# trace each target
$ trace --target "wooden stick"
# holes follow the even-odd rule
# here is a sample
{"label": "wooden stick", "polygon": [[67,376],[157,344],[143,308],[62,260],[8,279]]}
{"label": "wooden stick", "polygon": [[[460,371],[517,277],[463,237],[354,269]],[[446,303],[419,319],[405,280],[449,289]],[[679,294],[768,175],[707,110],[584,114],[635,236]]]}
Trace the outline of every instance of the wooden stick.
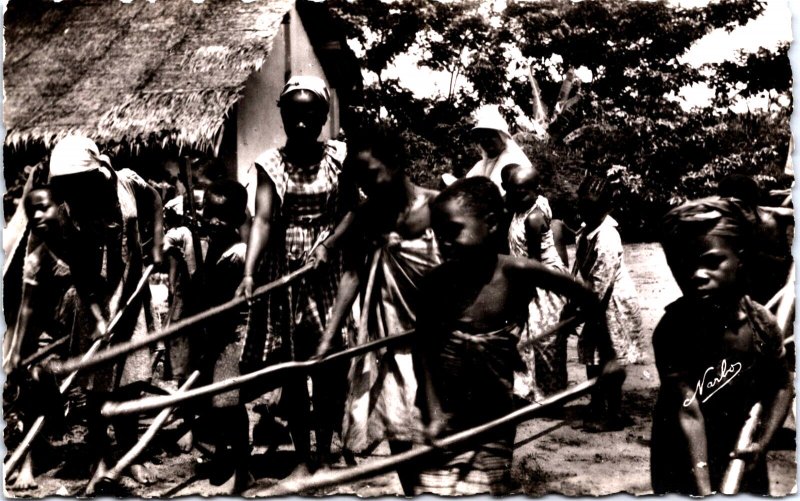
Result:
{"label": "wooden stick", "polygon": [[69,341],[70,336],[66,335],[47,345],[22,361],[19,365],[21,367],[26,367],[34,364],[47,356],[61,346]]}
{"label": "wooden stick", "polygon": [[464,444],[500,427],[516,424],[532,417],[543,410],[577,399],[591,390],[597,382],[597,377],[579,384],[558,394],[548,397],[544,401],[527,406],[502,417],[476,427],[465,430],[435,442],[431,445],[424,445],[414,448],[409,451],[382,459],[372,461],[344,470],[323,470],[309,477],[283,481],[262,491],[250,490],[242,494],[245,497],[256,497],[279,496],[302,493],[334,485],[339,485],[393,471],[403,464],[440,452],[445,448],[449,452],[459,450]]}
{"label": "wooden stick", "polygon": [[[142,291],[147,283],[150,275],[153,269],[153,265],[149,265],[146,269],[137,286],[130,297],[108,325],[103,336],[95,340],[91,346],[81,358],[81,360],[87,360],[94,356],[104,342],[104,338],[108,337],[118,325],[124,314]],[[9,459],[4,464],[4,469],[8,475],[17,467],[19,462],[24,456],[33,441],[43,427],[45,420],[45,415],[39,415],[20,444]],[[64,394],[77,376],[78,370],[76,369],[67,376],[59,386],[59,393]]]}
{"label": "wooden stick", "polygon": [[184,330],[190,327],[201,324],[220,314],[249,302],[254,301],[277,289],[285,286],[307,273],[313,268],[313,264],[309,263],[295,271],[279,279],[258,288],[249,300],[243,297],[238,297],[193,316],[181,320],[160,331],[151,333],[141,338],[117,344],[88,360],[79,359],[72,359],[60,364],[53,364],[50,369],[56,374],[61,374],[94,366],[120,357],[161,340],[188,334]]}
{"label": "wooden stick", "polygon": [[[745,460],[738,458],[734,458],[730,463],[724,475],[720,491],[723,494],[728,495],[737,494],[743,477],[746,465]],[[752,442],[759,419],[762,408],[761,404],[757,402],[752,408],[750,412],[747,420],[743,426],[739,435],[734,451],[746,449]]]}
{"label": "wooden stick", "polygon": [[260,380],[267,378],[277,379],[289,377],[294,373],[307,373],[321,366],[337,361],[346,359],[381,348],[407,341],[416,331],[411,330],[395,335],[386,337],[331,354],[320,359],[295,362],[287,362],[271,365],[265,368],[187,391],[170,395],[149,397],[125,402],[106,402],[101,411],[102,415],[106,417],[144,412],[173,406],[196,398],[218,394]]}
{"label": "wooden stick", "polygon": [[[167,407],[159,413],[134,447],[133,447],[121,458],[117,464],[104,475],[103,481],[116,481],[125,469],[127,469],[149,444],[167,420],[173,411],[173,407]],[[200,375],[200,371],[194,371],[182,386],[181,386],[176,394],[187,391],[196,381]]]}

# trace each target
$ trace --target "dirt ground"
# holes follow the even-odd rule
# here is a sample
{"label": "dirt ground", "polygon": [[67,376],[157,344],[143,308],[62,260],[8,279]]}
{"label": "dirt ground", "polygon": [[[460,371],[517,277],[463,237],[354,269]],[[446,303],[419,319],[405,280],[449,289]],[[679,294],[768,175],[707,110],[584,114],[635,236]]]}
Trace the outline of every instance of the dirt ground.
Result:
{"label": "dirt ground", "polygon": [[[625,408],[635,423],[623,431],[593,434],[576,429],[581,422],[575,415],[589,400],[584,397],[568,405],[560,416],[535,418],[518,426],[512,474],[518,484],[517,492],[536,497],[553,492],[571,496],[604,495],[623,492],[639,495],[651,493],[649,475],[649,445],[651,412],[658,385],[657,373],[654,366],[650,336],[666,305],[680,295],[670,275],[660,247],[650,244],[626,245],[625,259],[640,295],[644,324],[642,344],[648,354],[642,364],[629,366],[625,389]],[[141,497],[160,497],[178,495],[215,495],[215,489],[208,482],[194,477],[195,467],[206,460],[203,452],[180,453],[176,445],[178,420],[162,432],[147,454],[159,480],[150,486],[140,486],[127,477],[122,478],[119,494]],[[37,477],[39,488],[27,491],[6,491],[12,497],[37,497],[79,494],[88,476],[76,467],[83,430],[78,427],[67,437],[55,443]],[[771,494],[783,497],[792,491],[796,477],[795,448],[795,424],[791,415],[769,455]],[[253,468],[257,488],[266,488],[290,473],[295,464],[291,446],[284,444],[267,456],[265,446],[257,446],[254,451]],[[387,474],[375,478],[329,488],[313,494],[320,495],[356,493],[363,497],[403,494],[395,474]],[[575,339],[570,339],[569,369],[571,385],[585,380],[585,375],[575,356]],[[372,453],[372,458],[389,455],[388,447],[384,444]],[[342,460],[334,468],[346,468]]]}

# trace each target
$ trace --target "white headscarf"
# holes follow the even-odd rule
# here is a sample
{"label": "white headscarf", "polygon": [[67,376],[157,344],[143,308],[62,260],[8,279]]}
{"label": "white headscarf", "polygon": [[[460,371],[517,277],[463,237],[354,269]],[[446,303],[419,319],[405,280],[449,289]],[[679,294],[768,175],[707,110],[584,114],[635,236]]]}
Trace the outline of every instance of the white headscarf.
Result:
{"label": "white headscarf", "polygon": [[97,146],[92,140],[87,137],[78,135],[68,135],[59,141],[52,150],[50,158],[50,169],[49,178],[52,179],[56,177],[82,173],[96,170],[103,166],[111,168],[111,163],[109,157],[105,155],[101,155]]}

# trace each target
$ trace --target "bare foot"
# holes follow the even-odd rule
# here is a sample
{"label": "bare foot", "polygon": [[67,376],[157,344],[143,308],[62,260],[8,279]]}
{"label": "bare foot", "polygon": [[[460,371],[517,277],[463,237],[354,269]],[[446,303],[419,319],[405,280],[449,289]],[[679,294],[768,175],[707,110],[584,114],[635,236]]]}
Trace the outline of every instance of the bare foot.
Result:
{"label": "bare foot", "polygon": [[185,434],[181,436],[177,443],[179,450],[183,452],[190,452],[193,447],[193,434],[191,430],[188,430]]}
{"label": "bare foot", "polygon": [[33,470],[33,466],[30,453],[29,452],[26,456],[18,474],[10,488],[17,490],[27,490],[34,489],[38,486],[34,479]]}
{"label": "bare foot", "polygon": [[143,485],[149,485],[155,481],[155,476],[147,464],[132,464],[129,469],[130,476],[139,483]]}
{"label": "bare foot", "polygon": [[95,495],[96,487],[98,483],[105,475],[107,471],[107,467],[104,460],[101,459],[98,464],[96,469],[86,488],[85,494],[87,497],[91,497]]}

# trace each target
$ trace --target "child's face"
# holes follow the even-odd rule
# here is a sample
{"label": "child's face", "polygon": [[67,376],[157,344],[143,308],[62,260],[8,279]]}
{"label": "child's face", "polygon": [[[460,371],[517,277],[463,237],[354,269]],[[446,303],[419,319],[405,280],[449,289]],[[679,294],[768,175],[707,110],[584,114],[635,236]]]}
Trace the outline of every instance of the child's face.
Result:
{"label": "child's face", "polygon": [[288,138],[306,141],[314,141],[318,138],[327,119],[327,115],[322,111],[318,98],[309,92],[301,90],[289,94],[281,103],[281,114],[285,132]]}
{"label": "child's face", "polygon": [[379,159],[374,156],[371,151],[368,150],[359,152],[353,164],[354,169],[357,174],[358,184],[369,197],[375,194],[386,193],[392,186],[396,184],[397,177],[397,170],[386,165]]}
{"label": "child's face", "polygon": [[582,222],[586,224],[589,228],[593,228],[600,224],[608,211],[606,207],[601,203],[598,196],[590,195],[579,196],[577,207],[579,216]]}
{"label": "child's face", "polygon": [[496,223],[474,216],[469,209],[465,207],[461,200],[455,199],[448,202],[432,215],[432,224],[444,260],[466,260],[486,252],[490,242],[496,230]]}
{"label": "child's face", "polygon": [[58,212],[57,204],[53,201],[49,190],[33,190],[29,195],[28,211],[27,216],[30,222],[33,233],[45,233],[57,226]]}
{"label": "child's face", "polygon": [[677,250],[670,260],[670,266],[677,282],[685,296],[692,300],[705,303],[720,304],[727,299],[738,297],[741,275],[742,262],[739,253],[732,248],[728,240],[722,237],[705,235],[689,241],[685,249]]}
{"label": "child's face", "polygon": [[520,168],[512,172],[504,186],[506,190],[506,198],[509,208],[516,213],[529,208],[538,195],[538,187],[537,172],[533,169],[524,169]]}
{"label": "child's face", "polygon": [[238,229],[235,224],[237,218],[235,212],[225,197],[213,195],[207,195],[202,215],[204,224],[211,238],[225,238],[235,234]]}

